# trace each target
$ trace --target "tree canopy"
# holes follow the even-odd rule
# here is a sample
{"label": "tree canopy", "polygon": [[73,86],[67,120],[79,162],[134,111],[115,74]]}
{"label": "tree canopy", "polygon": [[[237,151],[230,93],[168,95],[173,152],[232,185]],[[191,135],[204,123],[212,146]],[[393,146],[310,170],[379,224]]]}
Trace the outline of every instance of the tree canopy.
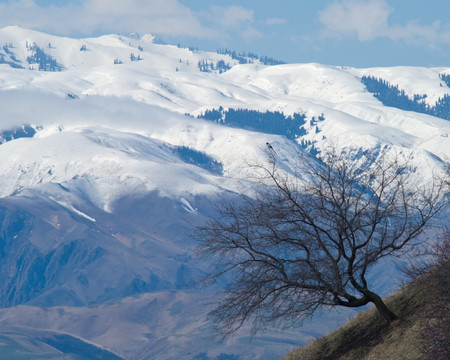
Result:
{"label": "tree canopy", "polygon": [[380,259],[400,254],[416,241],[435,215],[448,203],[448,183],[436,177],[424,186],[411,181],[409,164],[398,156],[391,157],[382,151],[377,158],[364,163],[348,160],[334,148],[321,154],[322,164],[300,152],[292,175],[283,170],[275,150],[271,146],[266,150],[267,162],[248,165],[257,173],[254,197],[246,197],[240,202],[224,202],[218,207],[220,215],[197,229],[201,254],[214,258],[218,266],[206,277],[213,281],[227,274],[228,284],[216,307],[210,315],[223,334],[233,333],[246,322],[250,322],[256,331],[269,325],[289,326],[311,316],[318,309],[324,306],[360,307],[372,302],[389,323],[397,318],[367,281],[368,272]]}

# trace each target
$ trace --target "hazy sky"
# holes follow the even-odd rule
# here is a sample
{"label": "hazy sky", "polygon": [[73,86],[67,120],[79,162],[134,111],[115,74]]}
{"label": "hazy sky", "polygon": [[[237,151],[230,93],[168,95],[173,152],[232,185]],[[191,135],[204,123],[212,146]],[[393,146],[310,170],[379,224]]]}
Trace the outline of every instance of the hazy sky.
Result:
{"label": "hazy sky", "polygon": [[132,32],[157,34],[168,43],[197,46],[202,50],[213,50],[226,47],[231,50],[253,52],[259,55],[265,55],[288,62],[316,62],[335,65],[346,65],[359,67],[409,65],[432,66],[450,66],[450,0],[218,0],[0,0],[0,26],[17,25],[60,35],[80,37],[112,33],[128,34]]}

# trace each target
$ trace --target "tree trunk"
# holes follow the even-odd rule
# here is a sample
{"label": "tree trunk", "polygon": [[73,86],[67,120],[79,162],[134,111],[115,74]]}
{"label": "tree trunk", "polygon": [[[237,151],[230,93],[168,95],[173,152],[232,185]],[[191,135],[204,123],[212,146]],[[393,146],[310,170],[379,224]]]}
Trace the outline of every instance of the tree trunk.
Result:
{"label": "tree trunk", "polygon": [[368,294],[371,302],[374,303],[377,309],[380,313],[388,322],[388,323],[392,323],[393,321],[398,319],[398,318],[386,305],[383,301],[381,297],[376,294],[372,292],[369,292]]}

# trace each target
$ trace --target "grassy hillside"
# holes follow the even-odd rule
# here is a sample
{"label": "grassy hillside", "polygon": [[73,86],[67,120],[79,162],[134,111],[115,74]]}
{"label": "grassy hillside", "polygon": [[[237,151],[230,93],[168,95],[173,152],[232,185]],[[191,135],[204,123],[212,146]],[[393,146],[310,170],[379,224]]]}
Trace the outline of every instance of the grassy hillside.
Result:
{"label": "grassy hillside", "polygon": [[377,312],[375,307],[361,313],[342,327],[322,338],[318,339],[288,355],[284,360],[354,360],[358,359],[371,360],[379,359],[388,360],[406,360],[424,359],[443,360],[450,359],[450,268],[448,258],[441,265],[431,272],[416,279],[393,295],[386,299],[388,306],[401,318],[388,326],[385,321]]}

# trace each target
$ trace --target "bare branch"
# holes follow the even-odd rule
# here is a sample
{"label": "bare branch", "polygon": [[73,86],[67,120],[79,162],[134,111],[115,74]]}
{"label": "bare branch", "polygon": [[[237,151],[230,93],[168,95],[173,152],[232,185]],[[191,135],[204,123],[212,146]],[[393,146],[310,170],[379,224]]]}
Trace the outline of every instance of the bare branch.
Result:
{"label": "bare branch", "polygon": [[440,210],[448,204],[448,181],[436,177],[425,186],[413,185],[410,180],[409,163],[398,156],[390,157],[384,152],[362,165],[346,160],[343,154],[332,148],[322,154],[322,164],[302,153],[298,153],[297,162],[292,174],[284,171],[278,160],[275,150],[267,149],[267,163],[248,164],[255,175],[254,198],[246,197],[238,203],[224,203],[219,206],[219,217],[197,229],[201,254],[214,257],[218,267],[207,276],[214,281],[224,275],[228,276],[229,283],[215,310],[210,314],[225,334],[234,332],[247,321],[251,321],[255,331],[271,324],[291,324],[310,316],[321,306],[336,306],[357,307],[372,302],[389,322],[396,317],[369,287],[366,276],[370,268],[383,257],[398,255],[420,235]]}

